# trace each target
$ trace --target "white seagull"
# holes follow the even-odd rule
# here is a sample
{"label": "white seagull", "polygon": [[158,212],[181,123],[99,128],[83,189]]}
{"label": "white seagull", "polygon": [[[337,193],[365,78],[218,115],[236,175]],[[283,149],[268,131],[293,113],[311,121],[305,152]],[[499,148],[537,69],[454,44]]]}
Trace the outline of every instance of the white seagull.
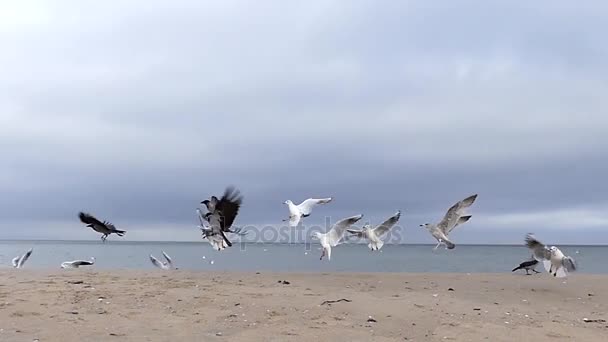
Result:
{"label": "white seagull", "polygon": [[150,255],[150,259],[153,265],[161,269],[165,270],[169,270],[174,268],[172,263],[172,259],[163,251],[162,252],[163,257],[167,261],[163,262],[162,262],[156,258],[152,255]]}
{"label": "white seagull", "polygon": [[18,256],[11,260],[14,268],[22,268],[24,264],[29,258],[31,255],[33,251],[33,249],[29,249],[26,253],[20,256]]}
{"label": "white seagull", "polygon": [[321,261],[326,254],[329,261],[331,257],[331,247],[334,247],[338,245],[343,237],[347,229],[361,219],[364,215],[357,215],[350,217],[346,218],[339,221],[326,233],[314,232],[311,236],[318,239],[323,249],[320,259]]}
{"label": "white seagull", "polygon": [[81,266],[90,266],[94,265],[95,261],[95,257],[91,257],[90,261],[84,260],[66,261],[61,264],[61,268],[65,269],[68,268],[78,268]]}
{"label": "white seagull", "polygon": [[539,241],[536,238],[533,234],[527,234],[525,241],[526,242],[526,246],[532,250],[534,258],[542,263],[547,272],[555,277],[560,278],[567,277],[568,273],[576,270],[577,267],[575,261],[572,257],[565,256],[561,250],[554,246],[548,247],[543,244]]}
{"label": "white seagull", "polygon": [[[320,204],[326,204],[331,202],[333,198],[326,198],[318,199],[310,198],[304,201],[300,204],[296,205],[290,200],[285,201],[284,204],[287,204],[290,213],[289,220],[289,226],[292,228],[298,226],[302,218],[308,217],[311,213],[314,207]],[[287,221],[286,219],[282,221]]]}
{"label": "white seagull", "polygon": [[437,224],[433,224],[427,223],[420,226],[427,229],[438,242],[438,243],[433,250],[436,250],[441,244],[445,244],[447,249],[455,249],[455,244],[448,239],[448,235],[455,227],[468,221],[472,215],[465,215],[465,210],[471,206],[475,201],[478,195],[476,194],[458,202],[449,208],[442,220]]}
{"label": "white seagull", "polygon": [[384,244],[381,238],[384,234],[388,232],[398,221],[402,212],[398,211],[394,215],[389,218],[384,222],[378,226],[372,229],[369,224],[364,226],[362,230],[357,230],[347,229],[348,232],[359,237],[368,239],[370,242],[367,246],[373,251],[377,251],[381,249]]}

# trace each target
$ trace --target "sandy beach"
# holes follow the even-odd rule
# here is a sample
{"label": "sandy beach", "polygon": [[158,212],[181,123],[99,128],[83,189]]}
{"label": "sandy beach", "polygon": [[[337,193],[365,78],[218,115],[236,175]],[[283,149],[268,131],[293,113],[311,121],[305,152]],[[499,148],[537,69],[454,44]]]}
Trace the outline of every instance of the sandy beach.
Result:
{"label": "sandy beach", "polygon": [[443,274],[345,273],[326,274],[306,273],[214,273],[175,271],[168,272],[71,270],[59,271],[6,270],[0,271],[0,341],[294,341],[320,339],[328,341],[554,341],[605,341],[608,332],[608,298],[608,276],[575,274],[564,283],[545,274],[530,276],[510,274]]}

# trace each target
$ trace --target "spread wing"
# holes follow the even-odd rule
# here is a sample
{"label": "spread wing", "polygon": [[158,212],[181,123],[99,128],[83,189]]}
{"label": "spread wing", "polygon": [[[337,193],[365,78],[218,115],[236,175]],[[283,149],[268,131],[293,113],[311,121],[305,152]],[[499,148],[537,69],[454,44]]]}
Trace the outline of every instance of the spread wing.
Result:
{"label": "spread wing", "polygon": [[30,249],[19,259],[18,264],[19,267],[23,266],[25,263],[30,257],[33,251],[33,249]]}
{"label": "spread wing", "polygon": [[461,223],[460,218],[464,210],[472,205],[475,201],[478,195],[476,194],[464,199],[458,202],[448,209],[448,210],[444,217],[437,226],[446,234],[450,232],[457,226]]}
{"label": "spread wing", "polygon": [[571,272],[576,271],[577,267],[576,263],[574,259],[570,257],[564,257],[562,260],[562,266],[569,272]]}
{"label": "spread wing", "polygon": [[364,232],[363,230],[347,229],[346,231],[351,234],[360,238],[364,237]]}
{"label": "spread wing", "polygon": [[350,217],[341,220],[336,223],[327,234],[328,236],[329,242],[331,246],[336,246],[340,241],[343,237],[345,233],[347,228],[351,226],[361,219],[364,215],[358,215]]}
{"label": "spread wing", "polygon": [[228,230],[233,224],[235,219],[238,214],[243,199],[238,190],[232,187],[228,187],[225,192],[221,199],[217,203],[215,208],[215,212],[220,214],[220,226],[223,231]]}
{"label": "spread wing", "polygon": [[82,222],[88,225],[94,225],[105,226],[105,224],[100,221],[93,216],[87,213],[81,212],[79,212],[79,218],[81,221]]}
{"label": "spread wing", "polygon": [[332,201],[332,198],[326,198],[318,199],[310,198],[298,205],[299,210],[302,214],[302,215],[306,216],[311,214],[313,208],[318,205],[321,204],[326,204]]}
{"label": "spread wing", "polygon": [[374,232],[376,236],[380,237],[381,236],[390,230],[398,221],[400,219],[401,213],[400,211],[396,211],[398,212],[392,216],[380,225],[374,228]]}
{"label": "spread wing", "polygon": [[150,260],[154,266],[156,266],[158,268],[164,268],[164,266],[162,262],[161,262],[156,258],[152,255],[150,255]]}
{"label": "spread wing", "polygon": [[527,247],[532,251],[534,259],[540,261],[551,260],[551,253],[548,247],[543,244],[538,240],[537,240],[533,234],[527,234],[525,241]]}
{"label": "spread wing", "polygon": [[174,265],[172,263],[172,260],[168,254],[167,255],[164,251],[162,252],[163,256],[167,262],[168,265],[170,266]]}

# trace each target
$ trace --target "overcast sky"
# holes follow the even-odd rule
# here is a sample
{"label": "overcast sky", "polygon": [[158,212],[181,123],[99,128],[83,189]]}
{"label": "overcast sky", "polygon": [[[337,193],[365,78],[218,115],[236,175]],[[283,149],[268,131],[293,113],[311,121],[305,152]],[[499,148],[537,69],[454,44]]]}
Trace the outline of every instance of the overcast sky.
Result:
{"label": "overcast sky", "polygon": [[0,3],[0,239],[99,239],[98,235],[78,222],[77,211],[86,210],[127,230],[126,240],[200,240],[194,210],[202,198],[222,193],[226,185],[233,184],[246,196],[237,225],[278,225],[287,215],[286,198],[298,202],[309,197],[333,196],[335,201],[319,209],[305,222],[313,224],[361,213],[374,224],[402,209],[403,241],[433,244],[433,239],[417,225],[437,221],[455,201],[479,192],[472,219],[452,234],[456,243],[521,243],[526,232],[536,232],[539,238],[550,243],[608,243],[608,45],[606,41],[608,5],[605,1],[588,1],[586,7],[571,1],[235,1],[17,1]]}

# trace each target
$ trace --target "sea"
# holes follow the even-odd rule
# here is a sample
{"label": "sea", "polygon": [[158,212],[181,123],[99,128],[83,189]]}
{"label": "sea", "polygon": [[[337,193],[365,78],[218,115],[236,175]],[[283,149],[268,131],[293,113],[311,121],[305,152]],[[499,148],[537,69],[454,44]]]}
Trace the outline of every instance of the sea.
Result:
{"label": "sea", "polygon": [[[171,257],[176,268],[197,271],[241,271],[312,272],[417,272],[480,273],[500,273],[509,272],[521,262],[530,258],[530,251],[523,246],[497,245],[459,245],[453,250],[446,250],[442,247],[433,252],[434,245],[387,244],[380,251],[372,252],[364,244],[345,244],[332,248],[332,261],[319,260],[321,252],[319,244],[286,244],[234,243],[233,247],[220,252],[212,249],[207,242],[141,242],[109,241],[104,244],[98,241],[0,241],[0,268],[12,267],[11,260],[33,247],[33,254],[24,266],[33,269],[59,269],[61,262],[96,257],[95,269],[155,269],[148,258],[151,254],[161,259],[163,250]],[[576,259],[579,273],[608,274],[608,265],[605,261],[608,256],[608,246],[559,246],[564,253]],[[542,264],[537,269],[543,270]]]}

